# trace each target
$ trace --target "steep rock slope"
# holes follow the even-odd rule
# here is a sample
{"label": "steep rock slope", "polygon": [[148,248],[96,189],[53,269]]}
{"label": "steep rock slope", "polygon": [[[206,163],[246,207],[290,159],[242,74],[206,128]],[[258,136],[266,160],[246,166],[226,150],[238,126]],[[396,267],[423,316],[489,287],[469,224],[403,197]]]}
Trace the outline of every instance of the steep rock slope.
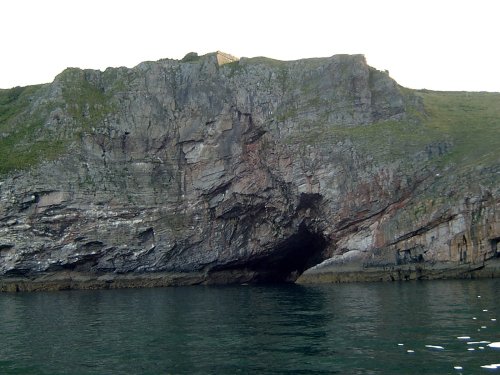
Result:
{"label": "steep rock slope", "polygon": [[203,56],[188,54],[182,61],[168,60],[143,63],[132,69],[118,68],[101,71],[66,69],[52,84],[0,91],[0,268],[2,290],[108,287],[208,283],[291,281],[306,282],[484,276],[495,276],[499,237],[499,164],[500,94],[415,92],[398,86],[387,74],[369,67],[361,54],[285,62],[262,58],[240,59],[219,52]]}

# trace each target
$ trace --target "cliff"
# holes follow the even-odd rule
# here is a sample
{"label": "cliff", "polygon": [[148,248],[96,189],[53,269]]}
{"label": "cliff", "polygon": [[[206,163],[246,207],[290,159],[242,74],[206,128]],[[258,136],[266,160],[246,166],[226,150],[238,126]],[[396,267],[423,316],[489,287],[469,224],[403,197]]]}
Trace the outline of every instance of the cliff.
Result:
{"label": "cliff", "polygon": [[323,282],[455,277],[498,276],[496,256],[500,253],[500,162],[500,94],[416,91],[401,87],[385,73],[369,67],[362,55],[338,55],[333,57],[285,62],[265,58],[239,59],[219,52],[202,56],[188,54],[184,59],[142,63],[134,68],[110,68],[105,71],[67,69],[50,84],[0,91],[0,289],[7,290],[120,287],[214,283],[280,282]]}

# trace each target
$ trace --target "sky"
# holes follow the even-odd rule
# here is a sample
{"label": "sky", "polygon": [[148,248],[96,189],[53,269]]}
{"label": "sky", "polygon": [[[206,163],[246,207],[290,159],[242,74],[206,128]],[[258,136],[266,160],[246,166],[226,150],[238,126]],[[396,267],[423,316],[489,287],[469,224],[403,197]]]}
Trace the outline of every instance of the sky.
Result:
{"label": "sky", "polygon": [[122,66],[132,67],[143,61],[165,58],[180,59],[190,51],[203,54],[220,50],[238,57],[265,56],[281,60],[331,56],[335,54],[364,54],[370,66],[387,71],[400,85],[417,89],[465,91],[500,91],[500,0],[488,0],[239,0],[6,0],[0,2],[0,32],[1,38],[0,71],[0,89],[49,82],[67,67],[99,69]]}

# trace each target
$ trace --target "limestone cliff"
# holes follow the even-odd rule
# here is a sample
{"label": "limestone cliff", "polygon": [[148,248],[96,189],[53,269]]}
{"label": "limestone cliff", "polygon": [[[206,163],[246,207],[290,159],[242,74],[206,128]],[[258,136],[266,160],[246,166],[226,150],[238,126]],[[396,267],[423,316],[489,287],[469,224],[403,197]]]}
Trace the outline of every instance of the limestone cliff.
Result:
{"label": "limestone cliff", "polygon": [[239,59],[219,52],[203,56],[189,54],[182,61],[168,60],[142,63],[134,68],[110,68],[105,71],[66,69],[51,84],[0,91],[0,285],[3,290],[58,288],[81,288],[239,282],[384,280],[445,277],[496,276],[496,256],[500,251],[499,184],[500,94],[414,91],[400,87],[388,74],[369,67],[362,55],[339,55],[327,58],[283,62],[265,58]]}

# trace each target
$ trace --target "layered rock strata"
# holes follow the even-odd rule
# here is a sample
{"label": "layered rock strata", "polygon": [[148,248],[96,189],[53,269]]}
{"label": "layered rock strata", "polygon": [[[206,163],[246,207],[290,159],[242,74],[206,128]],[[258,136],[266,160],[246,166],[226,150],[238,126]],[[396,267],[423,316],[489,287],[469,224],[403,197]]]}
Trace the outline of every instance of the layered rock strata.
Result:
{"label": "layered rock strata", "polygon": [[[221,52],[202,56],[188,54],[185,59],[142,63],[134,68],[111,68],[104,71],[69,69],[60,74],[53,83],[23,91],[16,97],[11,91],[2,93],[14,97],[1,110],[20,103],[18,108],[4,117],[0,145],[7,149],[0,180],[0,283],[2,290],[20,290],[175,285],[207,283],[298,282],[327,282],[455,277],[497,276],[496,258],[500,252],[499,148],[488,134],[484,151],[477,147],[468,148],[469,123],[483,133],[499,134],[500,115],[491,111],[491,102],[500,105],[500,95],[418,92],[402,88],[385,73],[369,67],[362,55],[339,55],[328,58],[284,62],[264,58],[238,59]],[[461,115],[467,108],[473,119],[485,117],[484,123]]]}

